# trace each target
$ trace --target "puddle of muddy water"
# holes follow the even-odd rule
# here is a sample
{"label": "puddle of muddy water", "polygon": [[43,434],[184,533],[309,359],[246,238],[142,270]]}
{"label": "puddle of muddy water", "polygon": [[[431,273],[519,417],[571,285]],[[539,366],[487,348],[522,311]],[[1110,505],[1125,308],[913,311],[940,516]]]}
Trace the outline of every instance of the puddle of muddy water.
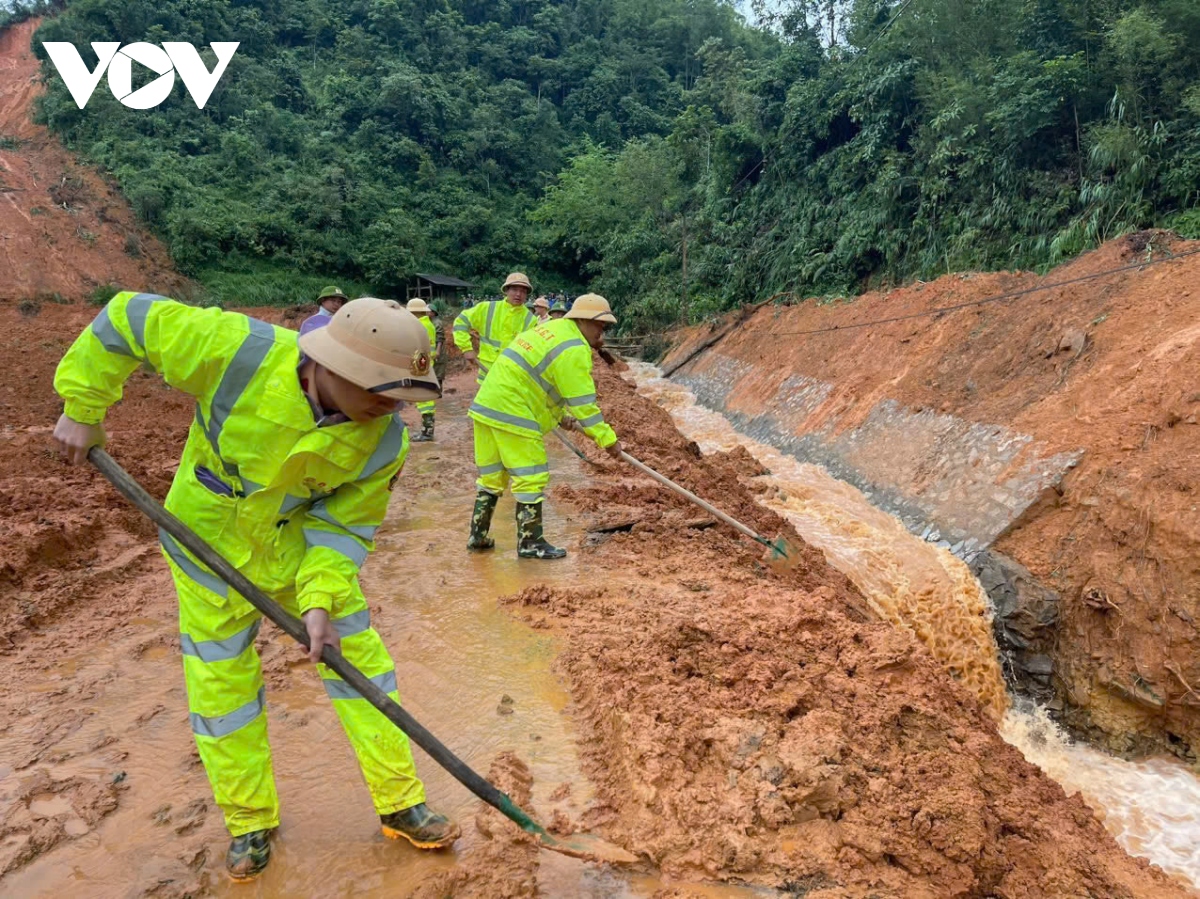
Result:
{"label": "puddle of muddy water", "polygon": [[1183,762],[1167,757],[1128,762],[1071,741],[1038,709],[1009,709],[991,630],[991,616],[985,592],[961,560],[910,533],[899,520],[872,505],[861,492],[817,466],[802,463],[739,433],[723,415],[699,405],[689,389],[662,378],[656,366],[631,362],[631,375],[639,391],[666,409],[681,432],[708,453],[743,446],[771,472],[759,479],[771,487],[761,501],[789,520],[804,540],[821,549],[830,563],[854,582],[883,617],[910,628],[952,672],[995,710],[1002,712],[1000,734],[1071,793],[1079,791],[1127,852],[1148,859],[1182,882],[1200,888],[1200,780]]}
{"label": "puddle of muddy water", "polygon": [[[226,836],[197,762],[188,730],[181,668],[173,639],[170,646],[155,644],[130,652],[108,645],[55,662],[38,688],[48,693],[70,689],[83,678],[95,678],[87,722],[53,747],[57,761],[41,763],[55,780],[76,776],[107,782],[120,769],[126,789],[118,810],[89,833],[78,818],[67,822],[69,840],[5,878],[1,893],[25,897],[56,896],[66,888],[80,895],[125,895],[162,865],[164,878],[177,876],[179,858],[208,871],[213,894],[237,899],[306,896],[402,897],[430,876],[453,869],[457,857],[481,841],[472,823],[479,801],[414,746],[414,754],[432,806],[462,822],[464,835],[451,853],[427,853],[383,838],[350,748],[314,672],[298,660],[285,689],[267,685],[269,728],[283,815],[271,867],[251,888],[228,883],[222,871]],[[581,772],[568,695],[550,668],[556,651],[554,637],[519,622],[495,601],[534,583],[578,584],[583,576],[576,553],[554,564],[516,560],[512,498],[501,501],[493,528],[497,550],[482,556],[463,551],[474,493],[469,429],[457,396],[439,416],[438,443],[414,446],[402,483],[428,486],[396,500],[361,579],[371,605],[387,607],[378,624],[397,664],[402,700],[415,717],[482,774],[500,751],[513,750],[527,763],[534,778],[533,811],[546,820],[557,807],[576,818],[593,796],[592,788]],[[667,884],[655,877],[635,876],[543,851],[536,879],[545,897],[650,897]],[[556,484],[584,482],[580,462],[551,440],[547,443]],[[582,531],[561,506],[549,503],[546,534],[574,545]],[[774,894],[736,886],[687,885],[711,899],[741,899]],[[0,759],[32,743],[34,735],[22,725],[0,734]],[[111,763],[92,750],[110,733],[119,733],[128,756]],[[174,630],[174,623],[148,618],[127,622],[144,637]],[[74,814],[54,796],[38,797],[40,815]],[[183,812],[197,798],[209,803],[208,813],[193,828]],[[549,797],[563,782],[572,785],[568,799],[552,803]],[[297,655],[287,638],[273,629],[272,641]]]}

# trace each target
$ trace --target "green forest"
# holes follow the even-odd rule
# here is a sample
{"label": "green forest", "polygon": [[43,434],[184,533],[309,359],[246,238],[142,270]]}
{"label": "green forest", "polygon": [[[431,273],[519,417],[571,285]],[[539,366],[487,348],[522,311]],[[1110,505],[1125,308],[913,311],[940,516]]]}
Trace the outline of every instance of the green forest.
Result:
{"label": "green forest", "polygon": [[842,294],[956,270],[1048,267],[1130,230],[1160,225],[1200,237],[1200,4],[1193,0],[836,0],[757,3],[751,25],[734,4],[720,0],[143,0],[75,0],[41,25],[34,42],[71,41],[93,65],[90,40],[242,42],[207,107],[199,111],[180,86],[154,111],[127,110],[101,86],[81,112],[49,64],[40,116],[71,148],[114,175],[139,216],[165,241],[179,267],[220,301],[296,302],[302,285],[330,279],[398,296],[415,271],[457,274],[493,290],[510,268],[528,270],[539,292],[595,290],[614,300],[626,332],[654,329],[790,290],[802,295]]}

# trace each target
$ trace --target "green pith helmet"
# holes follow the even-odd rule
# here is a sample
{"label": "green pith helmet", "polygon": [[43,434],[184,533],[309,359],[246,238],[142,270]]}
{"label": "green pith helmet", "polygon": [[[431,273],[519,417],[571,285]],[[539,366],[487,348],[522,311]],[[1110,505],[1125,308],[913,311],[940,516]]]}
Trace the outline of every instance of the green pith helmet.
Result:
{"label": "green pith helmet", "polygon": [[317,299],[318,304],[327,298],[338,298],[344,301],[349,299],[339,287],[330,285],[323,288]]}

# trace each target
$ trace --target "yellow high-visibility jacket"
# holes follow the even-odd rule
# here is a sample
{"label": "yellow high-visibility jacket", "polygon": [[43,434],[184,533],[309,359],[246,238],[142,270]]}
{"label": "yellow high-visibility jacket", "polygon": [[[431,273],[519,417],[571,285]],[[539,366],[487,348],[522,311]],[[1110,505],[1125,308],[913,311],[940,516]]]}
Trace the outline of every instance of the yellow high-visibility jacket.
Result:
{"label": "yellow high-visibility jacket", "polygon": [[430,355],[431,359],[436,359],[437,355],[437,330],[434,324],[428,316],[419,318],[419,320],[423,325],[428,335],[430,344]]}
{"label": "yellow high-visibility jacket", "polygon": [[[168,384],[196,398],[196,410],[181,461],[165,505],[238,569],[253,559],[258,585],[269,592],[295,590],[300,611],[327,609],[349,596],[387,510],[390,484],[400,471],[409,450],[408,432],[397,414],[361,424],[348,421],[320,427],[297,375],[301,356],[296,332],[234,313],[190,307],[156,295],[123,292],[114,297],[73,344],[58,366],[54,383],[70,418],[88,424],[101,423],[108,408],[120,399],[126,378],[143,362],[152,366]],[[164,551],[201,584],[220,583],[163,531]]]}
{"label": "yellow high-visibility jacket", "polygon": [[596,390],[592,375],[592,351],[573,320],[565,318],[546,322],[522,333],[500,355],[469,410],[471,419],[498,429],[518,434],[540,437],[557,426],[565,411],[574,417],[584,432],[603,448],[617,442],[616,433],[605,421],[596,401]]}
{"label": "yellow high-visibility jacket", "polygon": [[470,330],[475,330],[479,335],[478,359],[480,380],[486,375],[503,349],[520,333],[538,324],[536,316],[522,305],[515,306],[503,299],[479,303],[469,309],[464,309],[455,320],[452,331],[455,344],[462,352],[471,350]]}

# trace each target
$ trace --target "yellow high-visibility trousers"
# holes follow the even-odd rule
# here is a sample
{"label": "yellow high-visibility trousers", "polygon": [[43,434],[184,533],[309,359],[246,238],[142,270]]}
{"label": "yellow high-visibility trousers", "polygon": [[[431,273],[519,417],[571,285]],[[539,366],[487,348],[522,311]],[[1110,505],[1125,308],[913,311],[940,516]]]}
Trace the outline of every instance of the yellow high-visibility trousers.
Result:
{"label": "yellow high-visibility trousers", "polygon": [[[268,740],[264,684],[254,640],[262,616],[253,606],[183,551],[169,536],[163,536],[163,545],[179,598],[181,643],[192,731],[216,801],[232,836],[279,826],[279,807]],[[417,777],[408,739],[401,731],[322,663],[317,670],[354,750],[377,812],[382,816],[426,801],[423,784]],[[399,702],[394,664],[378,633],[370,626],[369,609],[359,589],[344,603],[329,612],[346,659]],[[293,615],[299,615],[294,595],[285,590],[268,594]]]}
{"label": "yellow high-visibility trousers", "polygon": [[478,472],[477,487],[481,490],[500,497],[510,482],[514,498],[520,503],[540,503],[544,498],[544,491],[549,482],[549,468],[543,437],[517,434],[494,428],[475,420],[473,420],[475,457]]}

